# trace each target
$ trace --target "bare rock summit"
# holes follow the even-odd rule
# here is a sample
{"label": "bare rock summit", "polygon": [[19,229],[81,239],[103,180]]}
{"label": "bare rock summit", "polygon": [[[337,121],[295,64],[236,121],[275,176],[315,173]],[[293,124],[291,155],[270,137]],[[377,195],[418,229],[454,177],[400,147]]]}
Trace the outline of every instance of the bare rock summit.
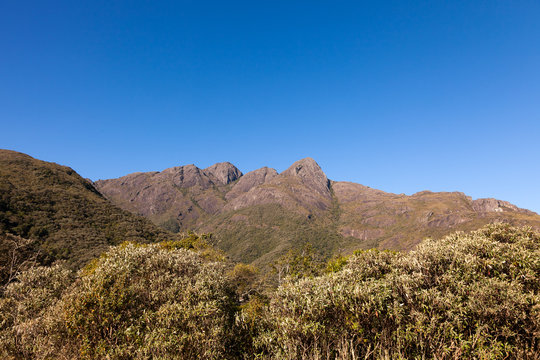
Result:
{"label": "bare rock summit", "polygon": [[169,181],[173,184],[181,188],[190,188],[196,186],[206,190],[212,186],[212,180],[206,173],[191,163],[190,165],[179,166],[166,169],[159,173],[154,174],[154,180],[165,181]]}
{"label": "bare rock summit", "polygon": [[330,191],[330,183],[326,175],[314,159],[307,157],[294,163],[286,170],[279,175],[283,176],[296,177],[306,186],[322,195],[327,195]]}
{"label": "bare rock summit", "polygon": [[229,193],[226,194],[226,199],[228,200],[233,199],[241,195],[258,186],[266,183],[278,175],[277,171],[272,168],[264,167],[259,169],[252,171],[242,176],[234,186]]}
{"label": "bare rock summit", "polygon": [[241,171],[229,162],[222,162],[213,165],[205,169],[204,168],[204,172],[211,177],[212,177],[222,184],[225,185],[235,181],[243,175]]}
{"label": "bare rock summit", "polygon": [[492,198],[483,198],[472,201],[472,205],[474,210],[481,213],[494,212],[498,213],[511,211],[520,213],[533,215],[537,214],[532,211],[525,209],[520,208],[506,201],[496,199]]}

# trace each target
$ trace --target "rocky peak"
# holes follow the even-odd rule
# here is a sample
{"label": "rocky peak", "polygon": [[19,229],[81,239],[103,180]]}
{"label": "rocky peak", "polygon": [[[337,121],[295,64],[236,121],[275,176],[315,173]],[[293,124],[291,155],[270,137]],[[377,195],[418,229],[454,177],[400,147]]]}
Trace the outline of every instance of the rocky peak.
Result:
{"label": "rocky peak", "polygon": [[279,175],[275,169],[264,167],[259,169],[252,171],[242,176],[226,196],[227,199],[231,199],[249,191],[250,190],[255,187],[263,184],[270,180]]}
{"label": "rocky peak", "polygon": [[252,171],[244,176],[248,176],[252,178],[259,178],[262,180],[267,180],[274,177],[278,175],[277,171],[275,169],[271,168],[265,166],[259,169]]}
{"label": "rocky peak", "polygon": [[169,168],[155,175],[155,177],[161,180],[170,181],[175,185],[181,188],[189,188],[195,186],[199,186],[205,189],[211,186],[212,182],[210,178],[206,174],[193,164]]}
{"label": "rocky peak", "polygon": [[315,160],[309,157],[307,157],[292,164],[288,169],[281,173],[282,176],[299,178],[303,184],[321,193],[325,193],[329,192],[329,181],[327,177]]}
{"label": "rocky peak", "polygon": [[241,171],[229,162],[222,162],[213,165],[203,170],[205,173],[219,182],[225,185],[235,181],[243,175]]}
{"label": "rocky peak", "polygon": [[522,209],[506,201],[499,200],[492,198],[483,198],[472,201],[472,205],[474,210],[478,212],[504,212],[511,211],[528,214],[537,214],[529,210]]}

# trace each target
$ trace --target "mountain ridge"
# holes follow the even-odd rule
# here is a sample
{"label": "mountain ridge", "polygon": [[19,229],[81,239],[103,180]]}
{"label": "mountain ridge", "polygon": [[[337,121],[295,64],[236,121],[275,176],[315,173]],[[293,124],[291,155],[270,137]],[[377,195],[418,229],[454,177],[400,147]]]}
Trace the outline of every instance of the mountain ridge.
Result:
{"label": "mountain ridge", "polygon": [[[540,216],[532,211],[520,208],[506,201],[490,198],[473,199],[461,192],[434,192],[427,190],[410,195],[389,193],[352,182],[330,180],[314,159],[308,157],[295,162],[280,174],[273,168],[264,167],[244,174],[230,163],[219,163],[204,169],[195,168],[208,179],[202,187],[191,181],[176,182],[170,176],[168,186],[148,178],[144,183],[131,184],[137,195],[122,190],[122,183],[130,179],[126,177],[95,181],[96,188],[113,202],[127,210],[138,212],[164,228],[175,231],[195,230],[215,233],[217,246],[230,253],[234,259],[247,262],[266,263],[268,259],[306,242],[316,244],[325,255],[373,247],[397,250],[411,250],[425,237],[438,237],[456,230],[472,230],[491,222],[506,222],[540,227]],[[209,172],[219,168],[222,175],[221,180],[213,180]],[[174,167],[150,175],[159,178],[163,172],[181,167]],[[168,207],[163,204],[162,197],[168,199]]]}
{"label": "mountain ridge", "polygon": [[280,174],[273,168],[264,167],[244,174],[231,163],[223,162],[201,169],[194,165],[175,166],[160,171],[132,173],[119,178],[92,182],[81,177],[72,168],[35,159],[27,155],[7,150],[0,150],[0,234],[8,242],[10,234],[21,237],[21,242],[38,251],[43,264],[66,258],[75,268],[99,254],[109,246],[124,241],[146,242],[174,238],[173,232],[193,231],[213,234],[212,243],[230,256],[232,260],[266,266],[292,249],[309,244],[324,258],[370,248],[411,250],[426,237],[440,237],[456,230],[474,230],[490,222],[503,222],[540,228],[540,215],[502,200],[492,199],[474,199],[462,193],[421,191],[411,195],[389,193],[356,183],[330,180],[314,159],[308,158],[298,160]]}

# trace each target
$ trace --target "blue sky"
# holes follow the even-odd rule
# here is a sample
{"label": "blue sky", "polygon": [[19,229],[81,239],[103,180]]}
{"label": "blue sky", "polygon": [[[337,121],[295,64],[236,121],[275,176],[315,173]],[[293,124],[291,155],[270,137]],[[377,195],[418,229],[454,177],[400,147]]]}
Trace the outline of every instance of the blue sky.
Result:
{"label": "blue sky", "polygon": [[331,179],[353,181],[390,192],[410,194],[425,189],[436,191],[462,191],[474,197],[497,197],[540,212],[540,2],[534,1],[182,1],[4,1],[0,2],[0,148],[17,150],[41,159],[65,164],[93,180],[193,163],[201,167],[228,160],[245,172],[267,165],[281,171],[298,159],[308,156],[315,158]]}

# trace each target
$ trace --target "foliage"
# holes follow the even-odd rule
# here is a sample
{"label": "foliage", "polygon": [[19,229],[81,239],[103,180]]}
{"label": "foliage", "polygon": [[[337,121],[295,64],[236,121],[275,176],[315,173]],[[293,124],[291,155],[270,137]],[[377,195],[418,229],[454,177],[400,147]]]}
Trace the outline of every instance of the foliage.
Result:
{"label": "foliage", "polygon": [[312,277],[320,274],[324,265],[322,260],[315,253],[311,244],[307,243],[302,248],[298,249],[297,248],[289,250],[287,253],[272,264],[272,271],[277,275],[278,283],[281,284],[286,279],[293,280],[305,277]]}
{"label": "foliage", "polygon": [[36,242],[31,240],[9,234],[0,234],[0,294],[5,288],[16,276],[21,271],[30,267],[35,264],[38,253],[35,249],[36,245]]}
{"label": "foliage", "polygon": [[262,269],[267,267],[280,258],[290,250],[301,248],[305,244],[311,244],[318,257],[325,258],[339,251],[342,238],[331,221],[323,216],[319,217],[314,215],[310,217],[299,214],[278,204],[264,204],[227,212],[219,213],[211,217],[204,225],[204,229],[211,229],[216,239],[215,245],[224,251],[235,261],[254,264]]}
{"label": "foliage", "polygon": [[239,301],[242,302],[246,300],[253,295],[257,295],[261,292],[262,288],[261,278],[259,275],[259,269],[252,265],[239,263],[234,266],[234,267],[228,274],[232,281],[237,293]]}
{"label": "foliage", "polygon": [[[73,282],[73,273],[61,264],[57,264],[51,267],[35,267],[21,273],[17,276],[17,281],[8,285],[5,292],[0,300],[0,357],[4,359],[11,359],[52,358],[54,353],[50,347],[50,341],[45,324],[51,324],[51,310],[58,302],[65,289]],[[42,350],[38,353],[34,352],[37,348]]]}
{"label": "foliage", "polygon": [[274,359],[443,358],[477,358],[481,359],[534,358],[540,351],[540,235],[526,228],[518,229],[503,225],[491,225],[470,234],[458,233],[437,241],[428,240],[415,251],[408,254],[380,251],[361,251],[352,256],[342,271],[315,278],[305,278],[284,283],[275,293],[266,314],[260,318],[260,333],[256,340],[259,351]]}
{"label": "foliage", "polygon": [[208,241],[212,238],[212,234],[200,234],[190,231],[186,234],[177,234],[175,239],[160,242],[159,246],[169,250],[176,249],[194,250],[201,256],[206,259],[216,261],[224,261],[226,257],[223,252],[213,247]]}
{"label": "foliage", "polygon": [[331,273],[341,271],[348,261],[348,258],[344,256],[340,255],[338,255],[328,261],[326,267],[325,272],[327,273]]}
{"label": "foliage", "polygon": [[67,167],[34,159],[29,156],[11,151],[0,150],[0,234],[9,233],[35,242],[35,248],[39,253],[40,264],[50,264],[57,260],[66,260],[72,268],[78,268],[91,259],[98,256],[112,245],[117,245],[124,241],[135,241],[145,243],[172,239],[173,235],[166,232],[153,225],[150,221],[122,210],[113,205],[96,190],[90,181],[82,178],[74,171]]}
{"label": "foliage", "polygon": [[309,247],[288,254],[289,274],[279,287],[269,294],[260,291],[259,270],[251,265],[241,264],[231,267],[225,262],[211,261],[186,248],[196,249],[205,237],[191,234],[188,240],[150,244],[127,242],[112,248],[75,275],[61,264],[50,267],[36,267],[20,273],[15,282],[9,284],[0,300],[0,357],[7,359],[252,359],[447,359],[464,358],[487,359],[536,359],[540,349],[540,234],[527,228],[516,228],[500,224],[485,227],[469,234],[457,233],[440,240],[427,240],[411,253],[372,250],[358,251],[349,257],[332,259],[325,268]]}
{"label": "foliage", "polygon": [[[18,308],[33,309],[37,306],[39,310],[33,310],[35,326],[39,331],[22,331],[24,353],[18,353],[16,348],[4,343],[2,349],[5,355],[28,358],[47,358],[53,352],[56,357],[95,359],[161,358],[204,359],[230,358],[234,352],[232,341],[235,306],[233,292],[225,275],[225,264],[205,261],[194,252],[183,249],[168,249],[160,244],[148,245],[126,243],[112,249],[80,272],[78,278],[69,289],[63,292],[58,301],[41,302],[41,297],[25,297],[23,302],[18,303]],[[15,302],[21,297],[15,293],[18,289],[33,286],[23,280],[9,286],[6,301]],[[21,334],[21,327],[13,326],[4,332],[6,340],[12,334]],[[57,298],[58,293],[50,294],[46,293],[45,298]]]}

